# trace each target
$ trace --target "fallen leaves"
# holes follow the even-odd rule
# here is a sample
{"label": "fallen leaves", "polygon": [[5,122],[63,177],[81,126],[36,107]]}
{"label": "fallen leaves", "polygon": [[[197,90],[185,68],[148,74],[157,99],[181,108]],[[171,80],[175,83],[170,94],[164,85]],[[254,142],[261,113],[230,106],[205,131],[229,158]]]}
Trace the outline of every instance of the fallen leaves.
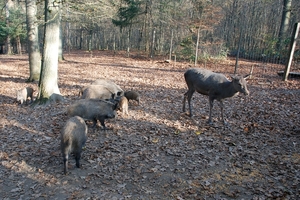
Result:
{"label": "fallen leaves", "polygon": [[[1,70],[0,79],[2,86],[0,90],[2,97],[0,107],[1,146],[0,151],[0,177],[8,177],[7,180],[0,180],[0,198],[93,199],[203,199],[203,197],[221,199],[233,198],[244,199],[299,199],[300,168],[299,109],[299,81],[292,80],[283,84],[278,78],[276,72],[278,67],[274,66],[267,70],[268,80],[262,77],[249,80],[250,97],[240,96],[228,99],[224,102],[225,108],[225,115],[229,125],[225,127],[219,119],[213,118],[214,125],[208,125],[208,98],[196,93],[193,98],[194,117],[190,118],[182,110],[182,98],[187,88],[182,75],[189,65],[180,63],[174,64],[152,63],[146,60],[137,60],[120,56],[117,59],[107,52],[94,53],[92,58],[80,52],[84,55],[66,55],[66,61],[59,64],[59,83],[61,92],[66,98],[65,102],[45,107],[32,108],[14,103],[15,94],[14,90],[21,88],[25,85],[27,67],[18,69],[14,66],[28,63],[25,58],[17,61],[3,56],[10,62],[0,63]],[[68,117],[62,113],[68,105],[77,100],[78,88],[100,77],[110,78],[125,90],[137,90],[141,95],[141,105],[129,103],[129,116],[118,115],[115,119],[108,120],[107,124],[113,130],[103,131],[98,127],[93,130],[88,122],[89,137],[82,155],[81,168],[76,168],[72,155],[69,163],[70,173],[67,177],[63,175],[62,157],[60,151],[60,130]],[[226,65],[214,64],[207,66],[229,75],[229,60]],[[219,106],[213,108],[213,117],[221,116]],[[240,70],[247,73],[251,64],[245,62]],[[259,76],[259,69],[254,69],[255,76]],[[30,84],[33,88],[37,88],[36,83]]]}

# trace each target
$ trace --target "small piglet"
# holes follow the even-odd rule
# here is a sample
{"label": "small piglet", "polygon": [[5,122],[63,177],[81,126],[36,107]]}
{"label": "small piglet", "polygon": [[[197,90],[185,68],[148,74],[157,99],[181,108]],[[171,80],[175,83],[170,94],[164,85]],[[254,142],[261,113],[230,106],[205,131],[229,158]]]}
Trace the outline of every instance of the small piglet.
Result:
{"label": "small piglet", "polygon": [[134,100],[138,102],[139,105],[140,101],[140,97],[138,93],[134,91],[126,91],[124,94],[124,96],[129,100],[127,101],[132,100]]}
{"label": "small piglet", "polygon": [[33,94],[34,90],[30,87],[26,87],[26,88],[21,89],[16,92],[17,100],[18,103],[19,101],[22,105],[25,100],[25,103],[27,103],[27,100],[29,96],[31,100],[30,100],[32,103],[33,99]]}
{"label": "small piglet", "polygon": [[123,95],[120,99],[119,105],[119,109],[123,112],[121,113],[124,114],[128,115],[128,99],[124,96]]}
{"label": "small piglet", "polygon": [[80,160],[82,149],[83,145],[84,146],[87,139],[87,130],[88,132],[87,126],[85,122],[81,117],[77,116],[70,118],[66,123],[62,130],[61,135],[61,150],[63,158],[64,166],[64,174],[67,174],[68,170],[68,161],[70,153],[74,153],[76,163],[76,167],[80,168]]}

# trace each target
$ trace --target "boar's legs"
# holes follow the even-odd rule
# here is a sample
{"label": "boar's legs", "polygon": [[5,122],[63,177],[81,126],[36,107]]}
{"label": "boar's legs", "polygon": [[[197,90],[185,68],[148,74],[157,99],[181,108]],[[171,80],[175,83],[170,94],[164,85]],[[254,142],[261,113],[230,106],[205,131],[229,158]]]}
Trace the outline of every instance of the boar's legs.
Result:
{"label": "boar's legs", "polygon": [[79,168],[80,168],[80,161],[81,153],[80,152],[76,152],[75,155],[76,167]]}
{"label": "boar's legs", "polygon": [[104,130],[106,130],[106,127],[104,121],[106,119],[102,118],[98,120],[100,121],[100,122],[103,127]]}
{"label": "boar's legs", "polygon": [[96,128],[95,127],[97,123],[97,119],[95,118],[91,121],[93,121],[93,125],[92,128]]}
{"label": "boar's legs", "polygon": [[64,155],[63,157],[64,167],[64,174],[67,174],[68,170],[68,155]]}

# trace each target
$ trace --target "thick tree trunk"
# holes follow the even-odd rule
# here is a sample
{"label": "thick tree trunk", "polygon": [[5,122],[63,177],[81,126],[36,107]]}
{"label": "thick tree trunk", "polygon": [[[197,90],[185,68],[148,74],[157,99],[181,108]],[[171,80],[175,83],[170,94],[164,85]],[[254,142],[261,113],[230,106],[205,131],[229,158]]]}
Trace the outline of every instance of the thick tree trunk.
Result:
{"label": "thick tree trunk", "polygon": [[36,0],[26,0],[26,13],[27,25],[28,45],[29,66],[30,75],[28,79],[28,81],[32,82],[34,81],[38,81],[40,77],[41,65],[41,58],[39,45],[38,28],[36,16],[37,8],[36,4]]}
{"label": "thick tree trunk", "polygon": [[60,16],[59,18],[60,12],[60,4],[52,0],[45,0],[45,25],[44,38],[43,59],[39,87],[39,93],[38,97],[39,103],[46,103],[50,100],[51,101],[58,101],[62,100],[58,86],[58,56],[59,42]]}
{"label": "thick tree trunk", "polygon": [[149,30],[151,30],[151,24],[150,15],[151,9],[150,11],[151,4],[150,6],[151,2],[149,1],[146,2],[145,15],[144,23],[143,27],[145,44],[145,52],[149,52],[150,48],[150,41],[149,41],[150,39]]}
{"label": "thick tree trunk", "polygon": [[22,47],[21,43],[20,36],[17,36],[16,39],[17,53],[17,54],[22,55]]}
{"label": "thick tree trunk", "polygon": [[80,34],[80,38],[79,45],[79,49],[82,50],[83,49],[82,45],[83,47],[83,30],[81,27]]}
{"label": "thick tree trunk", "polygon": [[155,27],[152,32],[152,38],[151,45],[150,54],[150,58],[153,58],[154,54],[155,44],[155,38],[156,32]]}
{"label": "thick tree trunk", "polygon": [[283,8],[281,24],[279,33],[278,38],[277,49],[280,50],[282,46],[282,42],[286,36],[287,31],[288,29],[291,16],[291,10],[292,0],[284,0],[283,3]]}
{"label": "thick tree trunk", "polygon": [[59,41],[58,56],[58,61],[62,61],[64,60],[63,51],[63,37],[62,28],[62,24],[60,23],[61,21],[61,14],[58,15],[60,15],[59,22],[60,26],[59,31]]}
{"label": "thick tree trunk", "polygon": [[[6,19],[6,23],[9,28],[9,22],[10,24],[9,20],[10,14],[10,8],[11,10],[14,4],[12,0],[7,0],[5,7]],[[6,39],[6,54],[11,54],[13,53],[11,43],[11,38],[9,34],[8,37]]]}
{"label": "thick tree trunk", "polygon": [[287,65],[286,63],[286,67],[284,71],[283,77],[283,81],[287,81],[290,70],[290,69],[292,62],[297,40],[300,28],[300,23],[296,23],[294,26],[294,30],[293,31],[291,40],[290,44],[289,55],[289,59]]}

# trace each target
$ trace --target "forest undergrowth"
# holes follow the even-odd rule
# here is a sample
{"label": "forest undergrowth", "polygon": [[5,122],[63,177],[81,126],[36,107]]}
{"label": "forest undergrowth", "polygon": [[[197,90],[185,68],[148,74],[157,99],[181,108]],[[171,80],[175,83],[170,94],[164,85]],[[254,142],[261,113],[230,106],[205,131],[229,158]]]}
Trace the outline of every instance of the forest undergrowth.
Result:
{"label": "forest undergrowth", "polygon": [[[238,74],[247,75],[253,66],[253,76],[248,81],[249,96],[240,95],[224,100],[225,115],[229,125],[225,127],[219,118],[221,112],[217,101],[214,105],[213,112],[214,125],[208,125],[209,104],[206,96],[195,93],[192,100],[194,114],[192,118],[182,111],[183,94],[188,90],[183,75],[186,70],[191,67],[189,63],[175,62],[167,63],[162,59],[151,59],[141,56],[125,57],[125,53],[114,54],[108,51],[90,52],[76,51],[65,55],[65,60],[59,63],[59,88],[65,100],[57,104],[34,107],[27,105],[21,105],[16,102],[16,90],[29,86],[34,87],[37,96],[37,83],[27,83],[25,79],[29,78],[28,56],[0,55],[0,142],[0,199],[183,199],[300,199],[300,79],[293,79],[283,82],[276,72],[283,70],[284,66],[280,65],[240,60]],[[60,150],[60,130],[68,118],[64,112],[69,105],[77,101],[80,87],[87,85],[98,78],[106,78],[112,80],[124,90],[135,90],[141,95],[140,106],[134,102],[129,102],[129,115],[123,115],[119,112],[117,118],[107,120],[106,125],[111,129],[103,131],[99,126],[92,128],[92,123],[88,122],[88,139],[82,155],[81,168],[75,168],[75,161],[72,156],[69,163],[69,175],[63,175],[63,162]],[[230,78],[234,71],[234,58],[197,66],[223,73]]]}

